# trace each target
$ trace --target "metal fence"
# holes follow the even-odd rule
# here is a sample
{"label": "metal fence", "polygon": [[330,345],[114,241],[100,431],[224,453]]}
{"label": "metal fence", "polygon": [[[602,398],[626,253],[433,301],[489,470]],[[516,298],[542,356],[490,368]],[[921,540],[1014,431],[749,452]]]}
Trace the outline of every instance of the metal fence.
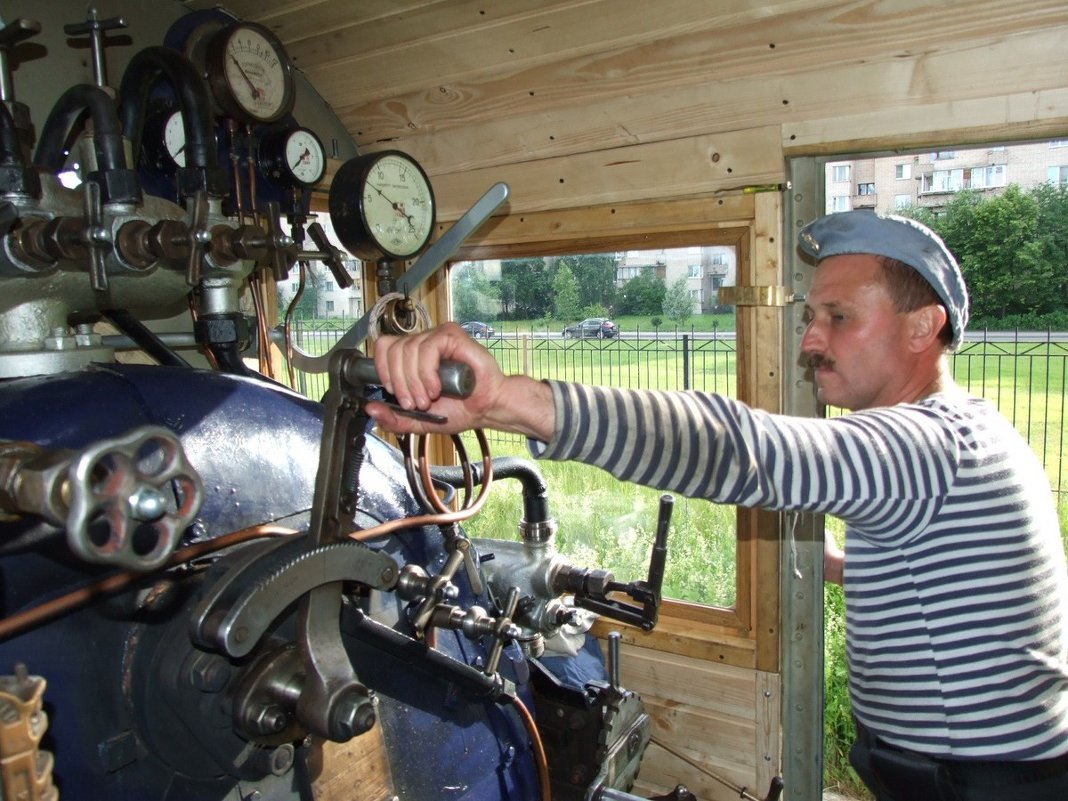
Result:
{"label": "metal fence", "polygon": [[[735,332],[679,330],[627,331],[616,339],[563,339],[557,331],[531,329],[526,332],[499,334],[483,342],[507,373],[523,373],[536,378],[550,378],[630,388],[688,389],[736,395],[736,345]],[[1064,421],[1068,335],[1061,332],[974,332],[950,359],[955,380],[967,391],[993,401],[1023,435],[1044,464],[1054,490],[1062,499],[1068,491]],[[336,327],[321,324],[294,327],[294,342],[306,352],[320,353],[328,349],[344,332]],[[326,389],[326,376],[298,374],[296,389],[311,398],[320,398]],[[495,434],[493,440],[521,444],[521,439]]]}

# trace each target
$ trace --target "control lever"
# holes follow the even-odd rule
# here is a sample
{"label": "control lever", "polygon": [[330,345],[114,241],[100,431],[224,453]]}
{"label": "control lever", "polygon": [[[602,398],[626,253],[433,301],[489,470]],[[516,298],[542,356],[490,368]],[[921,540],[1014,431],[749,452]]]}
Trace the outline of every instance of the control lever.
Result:
{"label": "control lever", "polygon": [[346,289],[352,286],[354,281],[345,268],[341,255],[342,251],[331,244],[320,223],[314,222],[308,226],[308,232],[319,251],[318,255],[327,265],[340,289]]}
{"label": "control lever", "polygon": [[[309,548],[320,549],[346,540],[358,505],[360,468],[369,419],[362,409],[368,385],[381,385],[374,362],[353,349],[330,352],[329,385],[324,401],[324,422],[309,528]],[[375,706],[368,688],[360,682],[342,644],[339,621],[342,605],[343,582],[339,580],[319,584],[301,597],[297,616],[299,656],[306,676],[296,704],[296,718],[312,733],[342,743],[370,729],[375,723]],[[467,365],[446,361],[439,370],[444,392],[463,398],[473,389],[473,373]],[[458,552],[455,570],[462,561],[462,554]]]}
{"label": "control lever", "polygon": [[[657,623],[667,554],[667,539],[674,502],[673,496],[665,494],[660,499],[657,527],[647,580],[627,583],[615,582],[613,574],[602,571],[569,567],[561,570],[554,582],[557,592],[573,592],[576,605],[607,617],[637,626],[646,631],[652,630]],[[608,597],[612,593],[622,593],[639,603],[641,607]]]}

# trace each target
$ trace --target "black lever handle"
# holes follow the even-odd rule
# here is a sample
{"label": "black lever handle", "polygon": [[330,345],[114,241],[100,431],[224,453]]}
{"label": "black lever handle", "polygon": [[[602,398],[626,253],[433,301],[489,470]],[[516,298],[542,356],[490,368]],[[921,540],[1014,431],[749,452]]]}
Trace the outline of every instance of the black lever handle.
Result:
{"label": "black lever handle", "polygon": [[[475,387],[474,373],[470,366],[461,362],[450,360],[443,360],[439,366],[439,378],[442,384],[442,393],[447,396],[462,399],[471,395]],[[341,367],[342,376],[347,383],[380,386],[381,381],[376,370],[374,360],[365,356],[351,355],[344,362]]]}

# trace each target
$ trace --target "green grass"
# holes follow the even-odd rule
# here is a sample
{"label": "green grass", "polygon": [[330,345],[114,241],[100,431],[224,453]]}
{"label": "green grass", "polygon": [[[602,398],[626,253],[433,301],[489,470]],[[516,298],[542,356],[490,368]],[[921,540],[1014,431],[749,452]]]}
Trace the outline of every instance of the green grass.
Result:
{"label": "green grass", "polygon": [[[551,513],[558,523],[557,548],[577,566],[610,569],[621,582],[646,579],[657,521],[660,491],[618,481],[606,472],[578,463],[537,462],[547,484]],[[676,496],[668,541],[669,550],[663,595],[677,599],[720,606],[732,606],[735,598],[735,508]],[[514,481],[496,482],[481,512],[463,525],[467,534],[475,538],[515,539],[522,510],[520,484]],[[507,441],[493,444],[494,455],[530,456],[522,445]],[[473,439],[467,445],[471,454],[477,452]]]}

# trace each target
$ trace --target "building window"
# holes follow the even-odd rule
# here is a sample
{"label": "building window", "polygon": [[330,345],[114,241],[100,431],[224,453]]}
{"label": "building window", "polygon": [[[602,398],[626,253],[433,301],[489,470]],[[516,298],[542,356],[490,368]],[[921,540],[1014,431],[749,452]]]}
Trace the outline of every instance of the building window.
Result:
{"label": "building window", "polygon": [[956,157],[956,151],[938,151],[933,153],[931,157],[932,161],[952,159]]}
{"label": "building window", "polygon": [[1068,139],[1059,139],[1057,140],[1051,140],[1049,144],[1049,148],[1059,148],[1068,147]]}
{"label": "building window", "polygon": [[911,178],[911,169],[912,165],[909,163],[904,163],[895,165],[895,178],[899,180],[906,180]]}
{"label": "building window", "polygon": [[911,206],[913,202],[912,196],[908,194],[899,194],[894,197],[895,209],[902,209]]}
{"label": "building window", "polygon": [[334,301],[329,301],[329,300],[325,302],[325,307],[327,312],[333,312],[335,308],[335,304]]}
{"label": "building window", "polygon": [[857,189],[857,194],[861,196],[871,196],[876,194],[875,183],[859,183]]}
{"label": "building window", "polygon": [[1068,186],[1068,165],[1062,165],[1060,166],[1052,166],[1048,168],[1048,176],[1047,180],[1054,185],[1063,187]]}
{"label": "building window", "polygon": [[920,189],[921,193],[937,193],[956,192],[965,188],[964,169],[953,169],[951,170],[938,170],[922,176]]}
{"label": "building window", "polygon": [[851,208],[849,195],[837,195],[832,198],[832,211],[835,212],[847,211]]}
{"label": "building window", "polygon": [[701,274],[701,268],[700,264],[689,264],[688,267],[688,272],[689,278],[700,278]]}
{"label": "building window", "polygon": [[845,183],[850,181],[850,165],[836,165],[832,167],[832,181],[838,183]]}
{"label": "building window", "polygon": [[1002,187],[1006,185],[1006,170],[1005,165],[991,165],[986,167],[977,167],[971,169],[970,178],[970,184],[971,188],[985,188]]}

